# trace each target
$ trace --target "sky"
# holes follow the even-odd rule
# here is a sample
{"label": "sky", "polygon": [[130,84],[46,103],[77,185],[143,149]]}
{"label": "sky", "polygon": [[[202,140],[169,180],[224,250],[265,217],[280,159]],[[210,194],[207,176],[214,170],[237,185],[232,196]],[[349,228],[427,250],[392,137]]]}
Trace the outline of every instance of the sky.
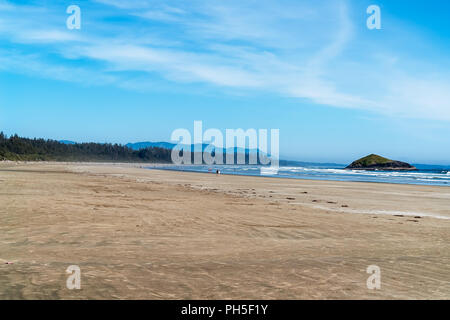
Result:
{"label": "sky", "polygon": [[[169,0],[21,1],[0,1],[0,129],[7,134],[68,140],[119,143],[146,141],[170,141],[171,133],[180,127],[193,131],[194,120],[203,120],[203,129],[280,129],[280,158],[305,161],[347,163],[371,153],[413,163],[450,164],[450,2],[439,0],[418,1],[414,0],[275,0],[202,0],[173,1]],[[366,12],[370,4],[379,6],[381,14],[381,29],[368,29],[366,21],[371,15]],[[65,11],[71,5],[79,6],[81,13],[80,29],[69,29],[65,23],[71,14]]]}

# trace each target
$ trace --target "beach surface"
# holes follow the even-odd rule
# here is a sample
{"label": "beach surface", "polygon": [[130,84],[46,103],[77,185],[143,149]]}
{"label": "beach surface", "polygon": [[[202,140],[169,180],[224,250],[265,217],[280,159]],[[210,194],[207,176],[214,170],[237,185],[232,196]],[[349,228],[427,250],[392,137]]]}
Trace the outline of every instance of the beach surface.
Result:
{"label": "beach surface", "polygon": [[[319,181],[208,174],[146,169],[139,164],[34,163],[0,163],[0,299],[450,299],[450,187]],[[81,290],[70,290],[66,287],[67,267],[77,264],[81,271]],[[367,268],[372,265],[379,266],[381,273],[381,289],[370,290],[367,286]]]}

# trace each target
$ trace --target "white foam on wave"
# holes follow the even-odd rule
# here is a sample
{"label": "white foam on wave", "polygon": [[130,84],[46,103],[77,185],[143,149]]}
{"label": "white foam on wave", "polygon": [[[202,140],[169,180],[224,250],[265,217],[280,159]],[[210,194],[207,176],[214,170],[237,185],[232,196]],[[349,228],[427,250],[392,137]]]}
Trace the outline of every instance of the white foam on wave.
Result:
{"label": "white foam on wave", "polygon": [[351,170],[342,169],[334,168],[317,168],[295,167],[280,167],[279,171],[281,172],[313,174],[315,173],[320,174],[334,174],[347,176],[352,175],[365,176],[369,177],[392,178],[404,178],[421,181],[428,182],[436,181],[437,180],[450,182],[450,171],[445,174],[441,173],[410,172],[391,172],[381,171]]}

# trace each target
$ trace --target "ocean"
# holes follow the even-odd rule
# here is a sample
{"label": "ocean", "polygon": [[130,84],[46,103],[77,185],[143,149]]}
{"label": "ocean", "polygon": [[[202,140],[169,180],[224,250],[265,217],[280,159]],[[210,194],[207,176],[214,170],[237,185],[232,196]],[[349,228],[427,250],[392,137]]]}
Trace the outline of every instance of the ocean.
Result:
{"label": "ocean", "polygon": [[281,166],[276,174],[271,174],[272,172],[266,167],[255,165],[169,165],[158,167],[158,169],[194,172],[215,173],[217,169],[223,174],[257,176],[264,176],[282,178],[319,180],[345,181],[371,182],[405,184],[427,185],[440,186],[450,186],[450,168],[446,167],[436,167],[424,169],[419,167],[417,171],[382,171],[346,170],[344,166],[305,165],[301,166]]}

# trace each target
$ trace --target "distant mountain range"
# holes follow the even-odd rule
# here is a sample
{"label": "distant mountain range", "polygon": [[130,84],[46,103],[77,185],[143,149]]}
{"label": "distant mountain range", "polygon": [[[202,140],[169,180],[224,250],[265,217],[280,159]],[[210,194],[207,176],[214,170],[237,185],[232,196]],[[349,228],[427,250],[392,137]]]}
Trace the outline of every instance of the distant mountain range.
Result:
{"label": "distant mountain range", "polygon": [[[321,163],[307,162],[288,160],[280,160],[279,164],[282,166],[302,166],[315,167],[313,166],[320,167],[324,167],[343,168],[347,165],[342,164],[332,163]],[[137,150],[144,149],[150,147],[158,147],[168,149],[173,149],[176,145],[176,144],[165,142],[139,142],[135,143],[129,143],[125,145],[133,150]],[[241,153],[250,154],[257,153],[259,149],[246,149],[234,147],[234,153]],[[202,152],[210,145],[204,143],[202,146]],[[223,149],[223,153],[231,152],[233,149],[229,147],[227,150]],[[192,145],[191,150],[193,153],[194,145]]]}
{"label": "distant mountain range", "polygon": [[[345,168],[347,165],[335,163],[324,163],[306,162],[291,160],[280,160],[279,164],[284,167],[288,166],[313,167],[318,167]],[[127,143],[125,146],[136,151],[147,148],[152,147],[157,147],[170,150],[174,148],[177,144],[166,142],[146,142]],[[417,164],[413,164],[417,169],[422,170],[429,170],[446,169],[450,170],[450,165],[439,165]],[[251,150],[239,148],[234,148],[234,153],[243,153],[248,154],[253,153],[257,153],[259,149],[251,149]],[[73,141],[67,140],[60,140],[59,142],[66,144],[72,145],[78,143]],[[204,151],[208,144],[202,144],[202,151]],[[232,148],[223,151],[223,153],[231,152]],[[194,144],[191,147],[192,153],[194,150]]]}
{"label": "distant mountain range", "polygon": [[166,142],[138,142],[136,143],[127,143],[125,146],[134,150],[138,150],[147,148],[152,147],[156,147],[168,149],[171,149],[177,145],[172,143]]}
{"label": "distant mountain range", "polygon": [[[139,150],[143,149],[156,147],[170,150],[176,147],[177,144],[166,142],[137,142],[135,143],[127,143],[125,146],[133,150]],[[234,147],[234,153],[244,153],[249,154],[256,153],[260,150],[256,149],[247,149]],[[60,140],[59,143],[70,144],[76,144],[77,142],[72,141],[68,140]],[[210,145],[208,144],[202,144],[201,148],[202,152]],[[226,149],[222,149],[223,154],[224,153],[233,151],[233,148]],[[199,145],[191,145],[191,151],[194,152],[195,146]],[[184,148],[188,147],[188,145],[180,145]],[[219,150],[218,148],[214,147],[214,149]]]}
{"label": "distant mountain range", "polygon": [[[172,149],[178,146],[177,144],[170,143],[166,142],[139,142],[135,143],[129,143],[125,146],[134,150],[138,150],[147,148],[152,147],[158,147],[166,149]],[[255,149],[239,148],[235,147],[234,150],[235,153],[242,153],[249,154],[258,153],[259,149]],[[232,152],[234,148],[226,148],[228,149],[223,148],[222,151],[223,153]],[[210,145],[208,144],[202,144],[201,147],[202,153]],[[191,145],[191,152],[194,152],[195,147],[200,145]],[[189,145],[180,145],[180,149],[189,147]],[[213,148],[217,151],[220,148],[215,147]]]}
{"label": "distant mountain range", "polygon": [[[145,152],[154,148],[159,148],[166,151],[170,154],[170,150],[177,148],[181,150],[191,150],[191,156],[194,160],[194,155],[197,151],[198,148],[201,152],[208,151],[214,155],[220,152],[220,148],[215,147],[208,144],[196,145],[180,145],[172,143],[166,142],[138,142],[136,143],[129,143],[122,147],[131,151],[140,154],[145,153]],[[251,157],[255,155],[256,163],[260,164],[266,162],[265,158],[268,157],[266,153],[259,154],[258,149],[252,149],[240,148],[237,147],[233,148],[222,148],[222,155],[229,155],[234,153],[234,163],[238,163],[239,155],[244,155],[244,163],[249,163],[252,161]],[[65,140],[60,140],[59,143],[72,146],[73,145],[77,146],[79,144],[73,141]]]}

